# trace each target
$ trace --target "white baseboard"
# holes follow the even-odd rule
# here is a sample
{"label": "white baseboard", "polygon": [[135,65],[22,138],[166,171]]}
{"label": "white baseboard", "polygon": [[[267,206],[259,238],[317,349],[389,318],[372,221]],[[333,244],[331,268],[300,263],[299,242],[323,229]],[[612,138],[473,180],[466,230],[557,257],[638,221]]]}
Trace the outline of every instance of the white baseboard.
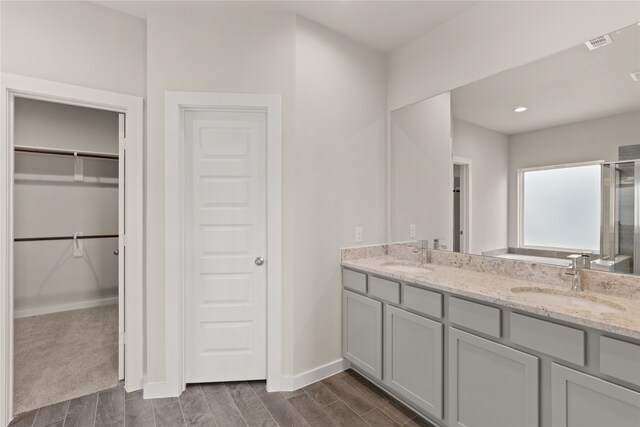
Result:
{"label": "white baseboard", "polygon": [[[342,358],[293,376],[286,376],[282,377],[279,385],[278,390],[268,390],[271,391],[293,391],[331,376],[348,369],[351,365],[346,359]],[[149,382],[144,384],[144,399],[154,398],[175,397],[180,395],[181,391],[178,391],[175,387],[164,382]]]}
{"label": "white baseboard", "polygon": [[181,391],[177,390],[174,386],[170,385],[163,381],[153,382],[144,383],[143,390],[144,388],[143,397],[145,399],[157,398],[176,397],[181,394]]}
{"label": "white baseboard", "polygon": [[73,303],[58,305],[18,310],[14,310],[14,317],[15,319],[66,311],[103,306],[118,304],[118,297],[111,297],[109,298],[97,299],[95,300],[81,301]]}
{"label": "white baseboard", "polygon": [[285,377],[283,383],[283,391],[293,391],[331,376],[350,368],[350,364],[345,358],[341,358],[334,361],[293,376]]}

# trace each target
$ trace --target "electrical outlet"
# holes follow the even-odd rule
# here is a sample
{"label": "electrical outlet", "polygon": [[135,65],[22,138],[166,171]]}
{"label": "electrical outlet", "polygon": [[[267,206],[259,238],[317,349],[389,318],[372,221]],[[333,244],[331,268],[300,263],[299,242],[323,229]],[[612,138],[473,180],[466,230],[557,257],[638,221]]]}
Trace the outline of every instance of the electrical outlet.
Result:
{"label": "electrical outlet", "polygon": [[410,228],[410,238],[415,238],[416,236],[416,226],[415,224],[411,224],[409,228]]}
{"label": "electrical outlet", "polygon": [[359,226],[355,227],[355,242],[357,243],[361,243],[363,240],[363,228],[362,226]]}

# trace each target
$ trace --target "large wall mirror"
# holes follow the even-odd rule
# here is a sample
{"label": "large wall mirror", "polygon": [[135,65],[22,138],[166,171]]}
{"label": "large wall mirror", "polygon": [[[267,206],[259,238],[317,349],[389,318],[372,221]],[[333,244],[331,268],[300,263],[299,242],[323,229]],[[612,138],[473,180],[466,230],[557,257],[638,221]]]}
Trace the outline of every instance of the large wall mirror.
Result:
{"label": "large wall mirror", "polygon": [[560,265],[568,265],[567,254],[587,252],[592,254],[592,269],[640,275],[640,28],[638,24],[614,32],[543,59],[484,79],[392,112],[390,130],[390,229],[392,241],[437,240],[441,249]]}

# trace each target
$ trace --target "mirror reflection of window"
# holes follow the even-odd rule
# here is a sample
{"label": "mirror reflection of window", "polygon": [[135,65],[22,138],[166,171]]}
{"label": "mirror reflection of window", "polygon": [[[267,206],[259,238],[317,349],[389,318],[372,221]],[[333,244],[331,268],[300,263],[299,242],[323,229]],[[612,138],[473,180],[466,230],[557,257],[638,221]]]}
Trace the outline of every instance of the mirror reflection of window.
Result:
{"label": "mirror reflection of window", "polygon": [[598,252],[600,244],[601,182],[601,164],[569,165],[520,170],[519,200],[522,202],[519,210],[520,231],[520,247],[566,251],[580,251]]}

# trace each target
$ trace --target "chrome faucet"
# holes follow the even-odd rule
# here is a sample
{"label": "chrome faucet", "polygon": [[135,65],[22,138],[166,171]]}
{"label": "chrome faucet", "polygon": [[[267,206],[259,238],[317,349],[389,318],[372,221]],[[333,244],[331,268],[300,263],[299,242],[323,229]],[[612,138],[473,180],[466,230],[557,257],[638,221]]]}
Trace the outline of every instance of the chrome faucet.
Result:
{"label": "chrome faucet", "polygon": [[428,260],[428,240],[422,240],[421,243],[421,264],[423,265],[427,264]]}
{"label": "chrome faucet", "polygon": [[584,269],[591,269],[591,253],[587,252],[583,252],[582,254],[574,254],[567,256],[571,261],[571,266],[566,269],[565,273],[572,276],[572,285],[571,290],[578,292],[583,291],[581,272]]}
{"label": "chrome faucet", "polygon": [[428,240],[420,240],[421,247],[419,248],[416,247],[413,252],[416,253],[420,250],[421,252],[421,259],[420,261],[422,265],[428,264],[427,263],[428,259]]}

